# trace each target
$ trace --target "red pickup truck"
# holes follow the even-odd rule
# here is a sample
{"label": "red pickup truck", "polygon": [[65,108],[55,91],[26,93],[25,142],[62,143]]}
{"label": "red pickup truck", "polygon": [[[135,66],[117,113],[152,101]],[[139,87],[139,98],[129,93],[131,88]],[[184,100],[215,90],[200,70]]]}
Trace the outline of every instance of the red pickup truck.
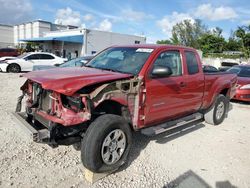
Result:
{"label": "red pickup truck", "polygon": [[[117,46],[111,47],[101,52],[82,68],[62,68],[43,71],[30,72],[22,75],[28,79],[21,88],[23,93],[18,100],[15,116],[18,121],[32,137],[33,141],[40,143],[45,143],[53,147],[60,145],[72,145],[76,148],[81,150],[81,157],[83,165],[94,172],[105,172],[117,169],[126,161],[132,142],[132,132],[137,131],[150,136],[155,135],[176,127],[198,122],[205,121],[210,124],[217,125],[223,121],[227,114],[229,106],[229,100],[235,95],[237,75],[229,73],[203,73],[201,62],[198,54],[195,49],[180,46],[160,45],[133,45],[131,46]],[[21,103],[24,96],[26,100],[26,111],[21,113]]]}

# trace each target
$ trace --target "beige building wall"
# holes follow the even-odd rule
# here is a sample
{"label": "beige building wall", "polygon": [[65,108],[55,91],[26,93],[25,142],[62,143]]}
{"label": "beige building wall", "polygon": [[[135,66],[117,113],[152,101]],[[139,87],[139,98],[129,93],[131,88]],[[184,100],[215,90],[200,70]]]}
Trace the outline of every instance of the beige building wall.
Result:
{"label": "beige building wall", "polygon": [[13,26],[5,25],[1,25],[0,23],[0,48],[13,47],[14,47],[14,31]]}

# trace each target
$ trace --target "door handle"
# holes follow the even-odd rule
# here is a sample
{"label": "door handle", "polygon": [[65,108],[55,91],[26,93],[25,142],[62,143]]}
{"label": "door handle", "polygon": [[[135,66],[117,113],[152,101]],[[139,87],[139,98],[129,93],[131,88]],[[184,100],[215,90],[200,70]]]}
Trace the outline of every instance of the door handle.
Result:
{"label": "door handle", "polygon": [[187,84],[184,82],[180,82],[179,86],[182,87],[186,87]]}

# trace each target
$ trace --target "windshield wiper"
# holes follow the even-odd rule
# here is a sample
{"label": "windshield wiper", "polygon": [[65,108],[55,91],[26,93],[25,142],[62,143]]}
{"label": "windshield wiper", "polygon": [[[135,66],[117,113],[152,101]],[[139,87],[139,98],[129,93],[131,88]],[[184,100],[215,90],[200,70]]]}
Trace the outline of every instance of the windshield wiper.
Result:
{"label": "windshield wiper", "polygon": [[97,68],[90,65],[86,65],[85,63],[84,67]]}
{"label": "windshield wiper", "polygon": [[100,68],[100,69],[114,72],[118,72],[124,74],[132,74],[130,73],[124,72],[116,69],[104,68]]}
{"label": "windshield wiper", "polygon": [[95,67],[88,65],[85,66],[87,67],[94,68],[108,71],[114,72],[118,72],[124,74],[132,74],[130,73],[124,72],[119,70],[107,68],[99,67]]}

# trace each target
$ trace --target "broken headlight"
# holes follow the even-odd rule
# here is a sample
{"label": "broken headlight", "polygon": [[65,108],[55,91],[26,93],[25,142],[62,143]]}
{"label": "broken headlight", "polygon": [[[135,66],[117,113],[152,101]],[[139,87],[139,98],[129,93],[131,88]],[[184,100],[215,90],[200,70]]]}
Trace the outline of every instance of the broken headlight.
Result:
{"label": "broken headlight", "polygon": [[63,105],[67,108],[73,109],[74,111],[78,111],[83,109],[84,105],[81,99],[81,97],[77,97],[65,96],[63,94],[62,99]]}

